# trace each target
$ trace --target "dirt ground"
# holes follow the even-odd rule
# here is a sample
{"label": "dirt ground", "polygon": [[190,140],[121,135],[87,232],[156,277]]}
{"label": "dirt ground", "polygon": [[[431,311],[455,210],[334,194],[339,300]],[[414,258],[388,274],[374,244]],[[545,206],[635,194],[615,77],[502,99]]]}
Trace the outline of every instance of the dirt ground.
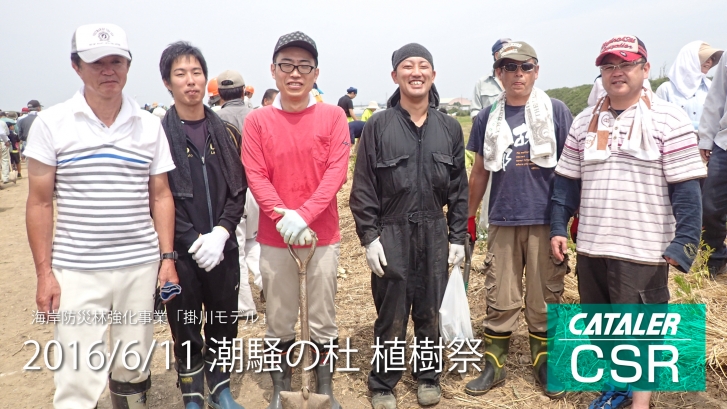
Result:
{"label": "dirt ground", "polygon": [[[33,363],[45,369],[38,371],[22,371],[23,366],[34,356],[35,349],[32,345],[24,346],[26,340],[36,340],[42,348],[52,339],[53,329],[51,325],[33,324],[35,285],[34,267],[25,231],[25,204],[28,186],[27,179],[20,179],[16,185],[7,185],[0,192],[0,224],[5,242],[0,260],[0,334],[0,387],[3,397],[0,401],[0,408],[51,408],[54,389],[52,372],[46,369],[41,356]],[[347,206],[350,180],[339,195],[339,207],[343,237],[336,303],[341,340],[350,339],[352,347],[360,351],[352,357],[350,367],[359,367],[358,371],[335,374],[335,394],[345,409],[370,408],[370,397],[365,383],[373,354],[371,347],[375,311],[370,292],[370,277],[362,250],[355,235],[353,220]],[[473,374],[462,381],[458,375],[444,375],[442,381],[444,396],[438,408],[586,408],[596,394],[592,393],[568,394],[564,400],[552,401],[542,395],[530,372],[527,329],[523,320],[519,330],[514,334],[510,357],[507,362],[508,381],[479,399],[464,394],[463,387]],[[727,378],[717,374],[720,370],[708,368],[707,391],[697,393],[658,393],[653,400],[653,406],[660,408],[727,408]],[[182,408],[181,394],[176,387],[176,372],[166,368],[168,361],[163,348],[157,348],[152,361],[152,387],[149,397],[149,408]],[[232,392],[237,401],[249,409],[267,408],[272,388],[269,374],[250,371],[232,376]],[[484,316],[483,290],[484,276],[474,271],[470,282],[469,299],[476,335],[481,336],[483,332],[481,323]],[[406,372],[395,391],[400,408],[416,408],[416,384]],[[263,337],[265,329],[264,321],[265,305],[255,296],[261,320],[255,323],[239,324],[239,337],[246,339]],[[155,337],[158,344],[171,339],[168,326],[155,325]],[[98,408],[111,408],[107,391],[102,395]],[[567,285],[572,292],[576,286],[573,276],[567,278]],[[474,265],[481,265],[481,248],[476,252]],[[294,388],[301,383],[298,371],[294,378]]]}

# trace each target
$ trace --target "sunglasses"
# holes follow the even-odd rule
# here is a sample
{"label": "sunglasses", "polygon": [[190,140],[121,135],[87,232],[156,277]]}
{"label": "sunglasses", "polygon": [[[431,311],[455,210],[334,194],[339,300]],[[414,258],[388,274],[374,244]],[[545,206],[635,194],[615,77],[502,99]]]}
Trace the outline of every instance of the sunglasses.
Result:
{"label": "sunglasses", "polygon": [[524,72],[528,72],[533,71],[537,64],[529,62],[525,62],[520,64],[512,63],[506,63],[501,65],[500,67],[506,71],[509,72],[513,72],[517,71],[518,67]]}

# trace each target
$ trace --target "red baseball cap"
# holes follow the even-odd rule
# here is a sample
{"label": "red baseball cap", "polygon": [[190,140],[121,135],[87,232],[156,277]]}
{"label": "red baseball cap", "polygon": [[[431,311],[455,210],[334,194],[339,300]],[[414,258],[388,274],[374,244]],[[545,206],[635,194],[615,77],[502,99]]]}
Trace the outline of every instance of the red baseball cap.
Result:
{"label": "red baseball cap", "polygon": [[621,58],[625,61],[635,61],[641,58],[647,59],[647,52],[644,44],[638,37],[630,35],[620,35],[612,38],[603,43],[601,47],[600,52],[596,60],[596,66],[601,65],[602,61],[607,55],[612,54]]}

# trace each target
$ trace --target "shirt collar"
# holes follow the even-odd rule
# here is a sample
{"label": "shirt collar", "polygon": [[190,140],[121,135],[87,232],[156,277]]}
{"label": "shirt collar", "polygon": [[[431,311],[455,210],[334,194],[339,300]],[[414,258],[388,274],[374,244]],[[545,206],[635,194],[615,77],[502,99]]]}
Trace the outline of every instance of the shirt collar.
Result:
{"label": "shirt collar", "polygon": [[[122,104],[121,109],[117,117],[112,126],[117,126],[125,123],[135,117],[141,117],[141,109],[138,104],[124,93],[122,93]],[[72,98],[71,108],[74,114],[84,114],[90,119],[102,123],[97,117],[88,104],[84,96],[84,87],[81,87]]]}
{"label": "shirt collar", "polygon": [[[278,93],[275,98],[272,104],[273,107],[282,110],[281,99],[281,95],[282,94]],[[310,93],[308,94],[309,98],[309,102],[307,108],[308,108],[316,104],[316,100]]]}

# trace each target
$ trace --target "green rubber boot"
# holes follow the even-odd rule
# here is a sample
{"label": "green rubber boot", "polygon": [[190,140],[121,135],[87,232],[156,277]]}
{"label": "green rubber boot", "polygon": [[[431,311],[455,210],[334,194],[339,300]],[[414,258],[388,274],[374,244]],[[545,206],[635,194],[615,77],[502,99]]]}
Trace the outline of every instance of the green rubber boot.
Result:
{"label": "green rubber boot", "polygon": [[465,392],[470,395],[475,396],[483,395],[489,391],[493,387],[503,383],[506,378],[506,371],[504,367],[509,350],[511,333],[485,333],[485,343],[486,347],[485,358],[485,365],[479,377],[467,383],[465,387]]}
{"label": "green rubber boot", "polygon": [[552,399],[559,399],[565,396],[564,386],[557,378],[551,380],[550,385],[548,383],[548,366],[547,362],[548,358],[548,338],[541,333],[535,334],[529,332],[529,337],[532,363],[533,367],[533,373],[536,380],[543,388],[545,395]]}

